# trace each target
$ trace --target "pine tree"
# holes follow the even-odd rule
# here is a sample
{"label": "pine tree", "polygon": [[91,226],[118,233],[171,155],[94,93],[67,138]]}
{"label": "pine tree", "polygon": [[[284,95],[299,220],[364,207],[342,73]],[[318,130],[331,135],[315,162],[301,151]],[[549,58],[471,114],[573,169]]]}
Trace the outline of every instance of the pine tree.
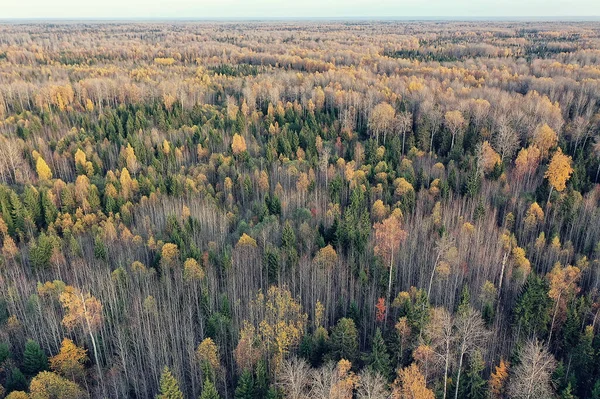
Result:
{"label": "pine tree", "polygon": [[160,382],[160,394],[155,398],[160,399],[183,399],[184,397],[179,387],[179,383],[173,375],[167,366],[165,366],[161,375]]}
{"label": "pine tree", "polygon": [[255,399],[255,385],[253,376],[251,372],[247,369],[242,372],[238,382],[237,386],[235,390],[235,399]]}
{"label": "pine tree", "polygon": [[48,369],[48,359],[44,351],[42,350],[37,342],[29,339],[26,343],[25,347],[23,363],[23,370],[26,376],[34,376],[40,372]]}
{"label": "pine tree", "polygon": [[213,383],[208,379],[206,379],[199,399],[220,399],[220,397]]}
{"label": "pine tree", "polygon": [[381,332],[380,328],[377,328],[373,341],[372,349],[368,359],[369,367],[372,371],[378,372],[387,379],[389,380],[392,371],[391,366],[391,362],[389,354],[384,340]]}

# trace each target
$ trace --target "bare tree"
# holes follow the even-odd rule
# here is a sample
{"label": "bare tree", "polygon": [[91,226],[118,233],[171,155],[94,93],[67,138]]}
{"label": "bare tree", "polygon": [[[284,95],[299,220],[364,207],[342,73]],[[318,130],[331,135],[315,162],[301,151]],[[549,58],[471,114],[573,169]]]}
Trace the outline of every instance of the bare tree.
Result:
{"label": "bare tree", "polygon": [[553,356],[549,353],[545,345],[537,340],[528,341],[520,355],[520,364],[514,367],[510,380],[508,391],[511,398],[520,399],[547,398],[552,397],[552,389],[550,383],[550,377],[556,365],[556,361]]}
{"label": "bare tree", "polygon": [[295,399],[303,399],[308,398],[308,388],[310,373],[310,368],[305,360],[293,357],[282,362],[280,369],[277,375],[277,385],[282,389],[285,394],[286,398]]}
{"label": "bare tree", "polygon": [[387,387],[387,382],[383,376],[376,372],[371,371],[368,369],[363,369],[359,375],[359,384],[357,388],[357,399],[386,399],[389,395],[389,390]]}

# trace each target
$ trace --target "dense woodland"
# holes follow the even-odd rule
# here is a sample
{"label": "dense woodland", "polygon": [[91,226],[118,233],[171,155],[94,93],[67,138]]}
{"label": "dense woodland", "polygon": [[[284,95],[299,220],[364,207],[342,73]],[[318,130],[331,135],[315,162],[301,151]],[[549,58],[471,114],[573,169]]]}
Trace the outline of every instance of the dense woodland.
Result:
{"label": "dense woodland", "polygon": [[398,399],[600,398],[600,26],[596,23],[355,22],[215,23],[8,23],[0,25],[0,396],[12,399],[141,398]]}

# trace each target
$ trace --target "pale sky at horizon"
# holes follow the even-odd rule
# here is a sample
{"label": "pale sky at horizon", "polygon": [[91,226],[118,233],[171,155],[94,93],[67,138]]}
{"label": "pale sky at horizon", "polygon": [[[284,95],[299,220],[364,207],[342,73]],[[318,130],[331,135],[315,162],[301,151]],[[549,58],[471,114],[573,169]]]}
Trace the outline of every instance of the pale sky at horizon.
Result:
{"label": "pale sky at horizon", "polygon": [[112,18],[125,19],[183,19],[242,18],[254,19],[267,18],[292,18],[397,17],[544,17],[560,18],[600,16],[600,0],[348,0],[305,0],[301,1],[267,0],[74,0],[3,0],[6,4],[0,5],[0,19],[25,18],[46,19],[108,19]]}

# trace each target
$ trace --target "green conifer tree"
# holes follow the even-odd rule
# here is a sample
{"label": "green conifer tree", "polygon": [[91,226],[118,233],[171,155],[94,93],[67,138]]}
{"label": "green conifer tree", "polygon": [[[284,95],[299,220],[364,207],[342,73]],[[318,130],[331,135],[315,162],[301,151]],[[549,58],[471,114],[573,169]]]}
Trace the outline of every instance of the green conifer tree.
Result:
{"label": "green conifer tree", "polygon": [[239,378],[237,386],[235,390],[235,399],[255,399],[255,386],[254,379],[252,373],[248,370],[244,370]]}
{"label": "green conifer tree", "polygon": [[392,372],[391,363],[390,357],[384,340],[380,328],[377,328],[373,341],[372,348],[371,352],[368,358],[368,367],[372,370],[380,374],[389,380]]}
{"label": "green conifer tree", "polygon": [[23,370],[25,374],[30,377],[34,376],[40,372],[48,369],[48,360],[46,355],[37,342],[29,339],[26,343],[25,348],[23,360]]}
{"label": "green conifer tree", "polygon": [[160,394],[155,398],[160,399],[182,399],[185,397],[179,387],[179,384],[177,380],[172,374],[169,368],[165,366],[161,375],[160,382]]}
{"label": "green conifer tree", "polygon": [[332,334],[330,339],[331,345],[331,355],[335,360],[346,359],[353,363],[357,356],[358,350],[358,335],[354,320],[347,318],[341,318],[332,330]]}
{"label": "green conifer tree", "polygon": [[206,379],[200,396],[200,399],[220,399],[220,397],[213,383],[208,379]]}

